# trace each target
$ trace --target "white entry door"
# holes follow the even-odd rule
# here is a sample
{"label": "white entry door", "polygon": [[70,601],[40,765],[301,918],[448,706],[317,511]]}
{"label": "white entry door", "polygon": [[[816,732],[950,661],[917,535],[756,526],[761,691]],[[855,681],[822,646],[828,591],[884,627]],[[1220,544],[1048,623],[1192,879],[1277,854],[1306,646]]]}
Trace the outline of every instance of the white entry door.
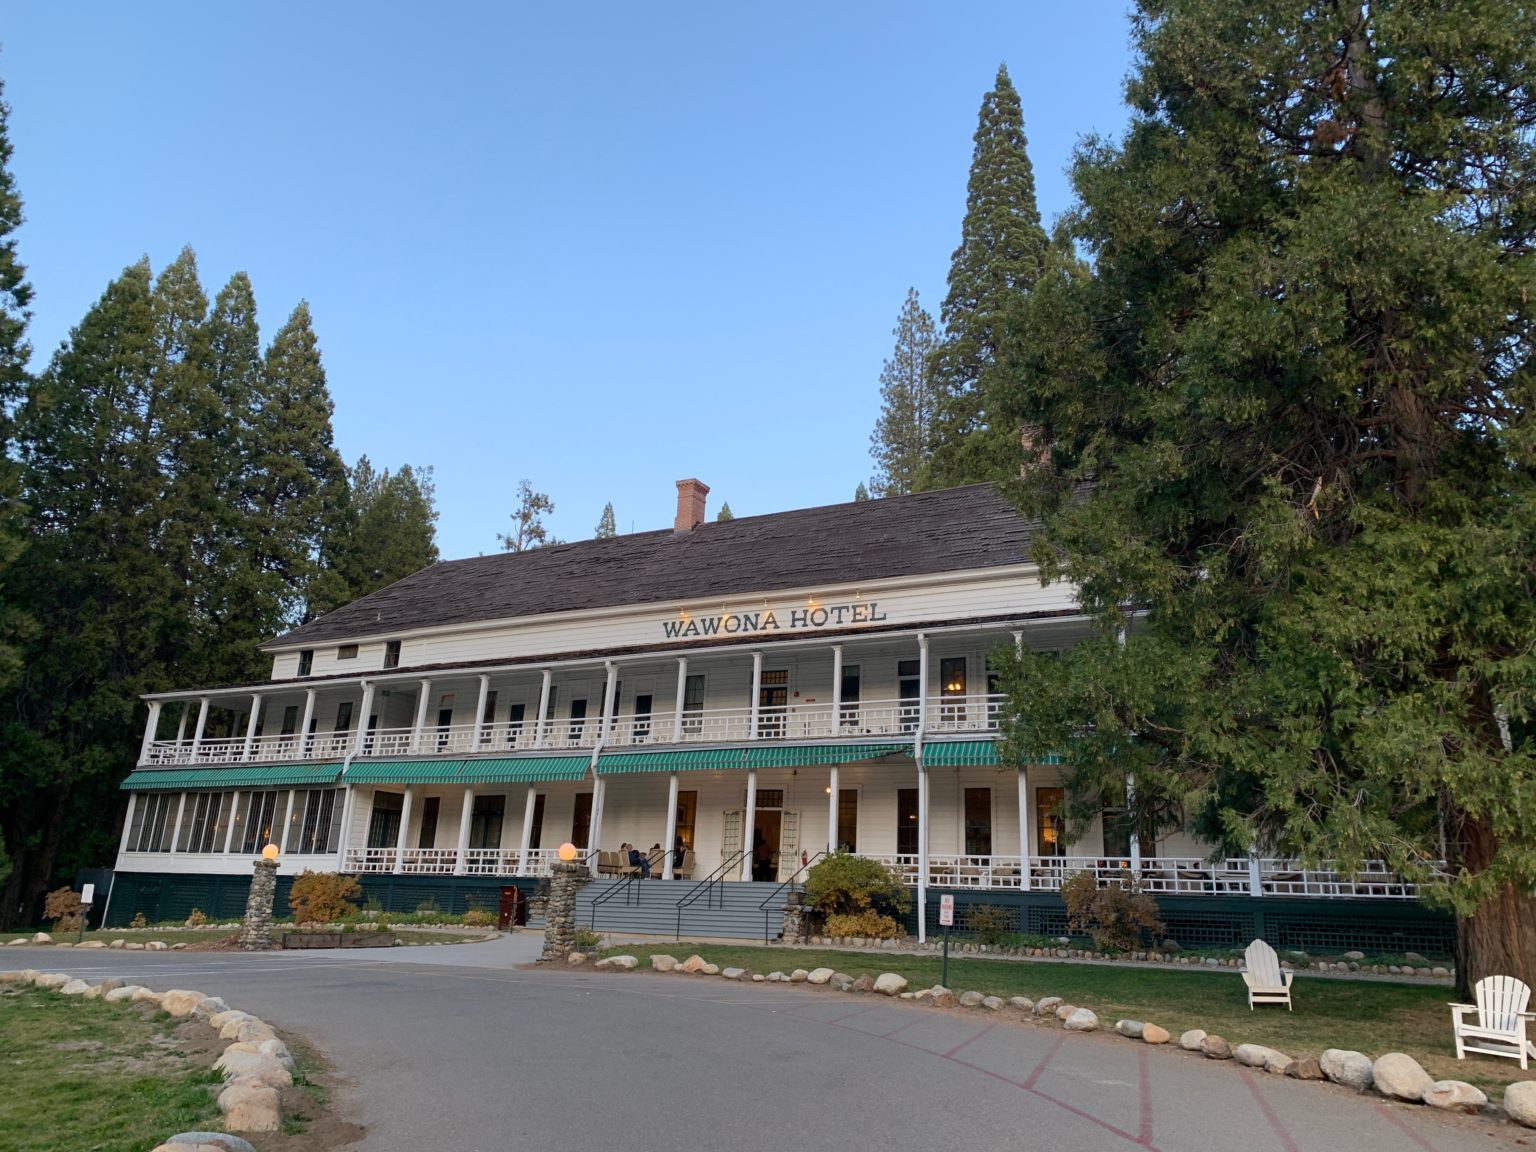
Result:
{"label": "white entry door", "polygon": [[722,830],[720,864],[734,857],[738,858],[743,846],[742,833],[744,810],[740,809],[724,810],[722,818]]}
{"label": "white entry door", "polygon": [[799,821],[800,815],[799,811],[783,810],[780,832],[778,879],[782,881],[795,873],[800,867]]}

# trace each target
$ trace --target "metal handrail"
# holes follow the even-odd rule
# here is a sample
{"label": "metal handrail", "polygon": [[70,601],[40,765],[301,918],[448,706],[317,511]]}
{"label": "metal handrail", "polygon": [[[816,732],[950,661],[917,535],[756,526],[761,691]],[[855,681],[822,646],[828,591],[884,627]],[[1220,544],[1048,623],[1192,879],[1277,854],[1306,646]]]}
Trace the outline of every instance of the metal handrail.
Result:
{"label": "metal handrail", "polygon": [[[592,901],[589,928],[595,930],[596,910],[598,906],[606,903],[622,892],[625,897],[624,905],[640,906],[640,894],[643,889],[633,887],[637,881],[647,878],[641,871],[622,876],[621,882],[615,885]],[[654,870],[658,862],[664,860],[667,850],[661,850],[654,858],[648,855],[646,859],[654,877]],[[633,901],[629,897],[632,889],[634,894]]]}
{"label": "metal handrail", "polygon": [[725,859],[719,867],[707,877],[696,884],[676,905],[677,913],[675,939],[681,939],[681,922],[683,909],[694,904],[701,895],[706,896],[706,907],[714,907],[714,898],[712,894],[718,887],[720,891],[720,907],[724,908],[724,888],[725,878],[731,870],[739,866],[745,855],[745,849],[739,849]]}
{"label": "metal handrail", "polygon": [[800,874],[807,871],[821,859],[829,855],[828,850],[820,850],[806,861],[793,873],[776,887],[759,905],[759,910],[763,911],[765,920],[764,939],[765,944],[769,943],[770,919],[772,914],[768,907],[781,891],[793,883]]}

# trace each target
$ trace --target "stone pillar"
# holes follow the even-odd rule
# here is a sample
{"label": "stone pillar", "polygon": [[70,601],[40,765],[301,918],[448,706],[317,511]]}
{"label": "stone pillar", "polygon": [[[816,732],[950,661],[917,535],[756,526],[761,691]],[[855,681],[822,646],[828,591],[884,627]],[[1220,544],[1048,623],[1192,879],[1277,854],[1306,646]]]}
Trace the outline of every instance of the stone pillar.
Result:
{"label": "stone pillar", "polygon": [[240,949],[249,951],[270,949],[274,947],[270,931],[273,912],[278,865],[275,860],[257,859],[255,863],[243,924],[238,939]]}
{"label": "stone pillar", "polygon": [[569,862],[553,861],[546,917],[545,941],[541,961],[565,959],[576,948],[576,900],[579,889],[591,880],[587,866],[581,861]]}

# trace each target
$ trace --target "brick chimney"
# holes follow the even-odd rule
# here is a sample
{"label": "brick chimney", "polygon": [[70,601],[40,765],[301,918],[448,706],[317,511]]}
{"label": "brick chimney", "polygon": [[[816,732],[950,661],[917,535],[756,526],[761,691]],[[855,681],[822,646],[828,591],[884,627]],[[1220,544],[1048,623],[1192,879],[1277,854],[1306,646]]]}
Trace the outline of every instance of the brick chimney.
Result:
{"label": "brick chimney", "polygon": [[697,479],[684,479],[676,482],[677,492],[677,511],[674,523],[674,531],[679,533],[688,532],[704,522],[706,513],[706,499],[710,487]]}

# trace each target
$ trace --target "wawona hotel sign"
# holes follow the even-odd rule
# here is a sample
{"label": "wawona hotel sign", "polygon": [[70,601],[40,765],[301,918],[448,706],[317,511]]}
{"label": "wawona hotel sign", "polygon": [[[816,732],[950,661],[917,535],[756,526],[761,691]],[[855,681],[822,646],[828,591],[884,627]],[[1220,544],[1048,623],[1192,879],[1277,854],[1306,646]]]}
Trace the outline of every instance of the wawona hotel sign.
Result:
{"label": "wawona hotel sign", "polygon": [[866,603],[830,605],[810,605],[803,608],[723,613],[707,616],[691,616],[685,612],[676,619],[663,621],[662,628],[667,639],[791,631],[812,631],[825,628],[881,622],[888,618],[879,608],[876,601]]}

